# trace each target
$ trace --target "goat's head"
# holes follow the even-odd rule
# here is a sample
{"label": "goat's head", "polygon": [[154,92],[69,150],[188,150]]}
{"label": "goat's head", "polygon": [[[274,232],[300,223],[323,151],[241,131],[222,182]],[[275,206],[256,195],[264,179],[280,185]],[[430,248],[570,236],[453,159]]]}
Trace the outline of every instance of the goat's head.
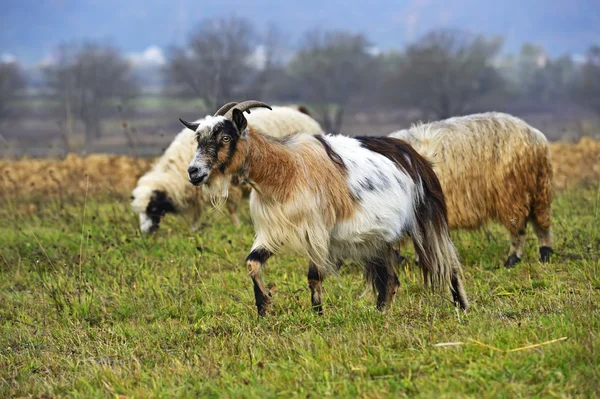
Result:
{"label": "goat's head", "polygon": [[272,108],[259,101],[246,101],[241,103],[227,103],[217,111],[214,116],[208,117],[200,123],[191,123],[181,120],[186,127],[196,132],[196,138],[198,145],[196,155],[189,165],[188,170],[188,180],[195,185],[205,185],[212,197],[226,197],[231,176],[241,171],[247,152],[247,121],[244,115],[244,111],[250,113],[251,108],[259,107]]}

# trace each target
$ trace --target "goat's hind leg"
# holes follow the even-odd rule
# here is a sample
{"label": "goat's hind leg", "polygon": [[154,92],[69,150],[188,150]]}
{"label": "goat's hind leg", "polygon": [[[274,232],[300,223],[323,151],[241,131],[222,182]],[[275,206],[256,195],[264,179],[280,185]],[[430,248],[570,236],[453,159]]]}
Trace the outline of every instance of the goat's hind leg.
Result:
{"label": "goat's hind leg", "polygon": [[[308,283],[311,293],[311,302],[313,310],[317,312],[318,314],[322,314],[322,283],[324,279],[323,274],[319,270],[315,263],[311,261],[309,264],[308,274],[307,275]],[[336,269],[339,270],[343,264],[343,260],[338,260],[336,263]]]}
{"label": "goat's hind leg", "polygon": [[308,284],[311,292],[311,302],[313,310],[319,314],[322,314],[322,288],[323,276],[319,271],[315,263],[311,261],[309,264],[308,274],[307,276],[308,280]]}
{"label": "goat's hind leg", "polygon": [[394,252],[393,248],[389,247],[381,255],[366,262],[366,277],[372,284],[378,293],[377,304],[377,309],[381,311],[385,310],[391,303],[399,286],[399,280],[395,272],[394,267],[397,261],[396,253]]}
{"label": "goat's hind leg", "polygon": [[256,306],[259,315],[264,316],[270,308],[271,301],[270,294],[265,285],[262,279],[262,269],[268,258],[272,255],[271,252],[262,247],[258,247],[253,249],[246,259],[246,264],[249,276],[250,276],[253,282]]}
{"label": "goat's hind leg", "polygon": [[453,269],[451,273],[451,290],[453,298],[454,304],[464,310],[468,309],[469,304],[458,270]]}

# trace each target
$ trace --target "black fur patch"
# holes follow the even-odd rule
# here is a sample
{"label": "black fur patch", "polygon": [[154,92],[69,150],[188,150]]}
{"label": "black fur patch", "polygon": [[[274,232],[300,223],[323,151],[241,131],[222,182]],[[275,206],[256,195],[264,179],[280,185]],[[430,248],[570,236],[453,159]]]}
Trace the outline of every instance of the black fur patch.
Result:
{"label": "black fur patch", "polygon": [[322,279],[322,277],[319,272],[315,265],[311,262],[309,265],[308,273],[307,276],[308,280],[316,280],[321,281]]}
{"label": "black fur patch", "polygon": [[345,171],[346,167],[343,160],[342,159],[332,148],[326,140],[322,135],[315,135],[314,137],[322,144],[328,156],[334,164],[340,168]]}
{"label": "black fur patch", "polygon": [[162,217],[167,213],[176,213],[177,211],[173,203],[168,197],[164,191],[159,190],[155,190],[152,195],[150,200],[147,206],[146,211],[147,216],[152,220],[153,226],[157,227],[160,223]]}
{"label": "black fur patch", "polygon": [[[247,121],[242,111],[239,110],[234,108],[232,112],[232,120],[239,132],[241,132],[245,130],[247,126]],[[246,112],[250,113],[249,110]]]}
{"label": "black fur patch", "polygon": [[264,264],[267,260],[272,254],[270,251],[264,248],[258,248],[254,250],[247,256],[246,261],[256,261],[262,264]]}
{"label": "black fur patch", "polygon": [[541,262],[544,263],[548,263],[553,253],[554,252],[552,248],[547,246],[544,246],[540,247],[540,254]]}
{"label": "black fur patch", "polygon": [[354,138],[359,141],[363,147],[371,151],[376,152],[386,157],[392,161],[401,169],[410,175],[414,182],[416,183],[421,176],[418,169],[421,167],[421,162],[418,162],[416,169],[413,164],[415,160],[427,163],[407,142],[401,140],[388,137],[373,137],[359,136]]}
{"label": "black fur patch", "polygon": [[[235,153],[240,135],[239,131],[231,121],[225,120],[213,126],[210,137],[197,137],[198,146],[198,150],[202,155],[208,167],[212,169],[213,165],[217,162],[218,154],[219,150],[224,146],[228,146],[226,158],[216,166],[222,172],[224,172],[230,164]],[[229,136],[231,140],[227,143],[223,143],[222,138],[225,136]]]}
{"label": "black fur patch", "polygon": [[514,266],[520,262],[521,262],[521,259],[515,254],[511,254],[506,261],[504,266],[508,268],[514,267]]}

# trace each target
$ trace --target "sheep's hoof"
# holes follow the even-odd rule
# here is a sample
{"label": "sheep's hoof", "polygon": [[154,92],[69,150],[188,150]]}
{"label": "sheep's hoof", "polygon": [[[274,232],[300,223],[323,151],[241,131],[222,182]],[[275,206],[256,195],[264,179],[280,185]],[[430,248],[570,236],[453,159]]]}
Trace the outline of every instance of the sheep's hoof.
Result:
{"label": "sheep's hoof", "polygon": [[553,253],[554,252],[552,248],[547,246],[544,246],[540,247],[540,254],[541,262],[544,263],[548,263],[550,260],[550,258]]}
{"label": "sheep's hoof", "polygon": [[504,266],[508,268],[512,268],[513,267],[521,261],[521,259],[515,254],[511,254],[506,261]]}

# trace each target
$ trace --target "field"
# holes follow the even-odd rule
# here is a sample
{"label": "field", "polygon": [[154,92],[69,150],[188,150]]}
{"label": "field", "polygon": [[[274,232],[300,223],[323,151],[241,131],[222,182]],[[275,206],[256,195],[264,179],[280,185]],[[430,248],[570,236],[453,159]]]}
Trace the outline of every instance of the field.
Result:
{"label": "field", "polygon": [[[241,214],[242,226],[235,230],[227,216],[215,209],[205,214],[200,232],[192,233],[183,217],[167,217],[157,236],[140,236],[137,218],[129,208],[126,187],[121,194],[116,184],[99,185],[82,169],[79,174],[56,174],[50,191],[42,191],[46,164],[36,164],[38,179],[34,186],[4,164],[0,221],[0,397],[221,397],[532,397],[591,397],[600,395],[600,179],[595,175],[580,183],[581,176],[597,169],[598,154],[574,167],[577,156],[566,157],[559,167],[577,168],[571,173],[557,174],[560,182],[553,205],[556,256],[548,266],[538,263],[537,244],[530,233],[523,262],[513,269],[502,268],[509,245],[507,236],[497,224],[475,232],[455,231],[452,236],[463,261],[466,287],[473,306],[466,315],[456,310],[446,298],[426,291],[412,262],[412,248],[401,249],[410,258],[407,266],[399,269],[401,287],[390,310],[385,313],[375,311],[375,298],[356,265],[345,265],[338,276],[327,279],[324,285],[324,313],[321,317],[311,311],[306,276],[306,260],[285,253],[270,260],[264,277],[274,297],[273,313],[262,319],[256,315],[251,285],[243,263],[254,237],[246,205]],[[127,164],[120,158],[113,158],[113,164]],[[593,144],[590,140],[580,150],[587,151]]]}

